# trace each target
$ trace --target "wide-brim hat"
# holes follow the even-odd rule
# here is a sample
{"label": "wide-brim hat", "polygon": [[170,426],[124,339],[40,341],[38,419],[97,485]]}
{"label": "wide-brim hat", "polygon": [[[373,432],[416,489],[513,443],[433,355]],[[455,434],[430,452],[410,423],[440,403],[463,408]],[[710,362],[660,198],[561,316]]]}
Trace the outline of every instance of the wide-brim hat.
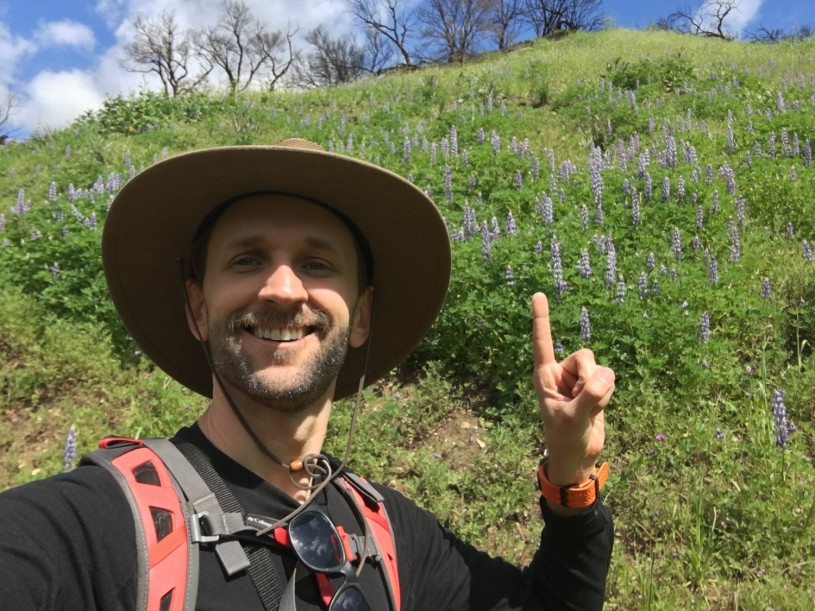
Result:
{"label": "wide-brim hat", "polygon": [[334,398],[338,399],[355,393],[364,370],[368,384],[388,373],[418,345],[437,317],[447,291],[451,267],[450,246],[445,222],[429,197],[412,183],[385,169],[345,155],[330,153],[310,142],[293,138],[275,146],[235,146],[204,149],[175,156],[151,165],[127,182],[116,196],[106,216],[102,244],[103,263],[110,294],[124,324],[143,351],[158,366],[183,385],[205,396],[212,397],[212,374],[202,347],[188,328],[183,294],[184,286],[179,260],[188,257],[196,231],[211,211],[224,202],[246,193],[269,192],[293,195],[327,205],[354,224],[367,241],[373,263],[374,307],[367,370],[365,366],[365,347],[351,348],[339,373]]}

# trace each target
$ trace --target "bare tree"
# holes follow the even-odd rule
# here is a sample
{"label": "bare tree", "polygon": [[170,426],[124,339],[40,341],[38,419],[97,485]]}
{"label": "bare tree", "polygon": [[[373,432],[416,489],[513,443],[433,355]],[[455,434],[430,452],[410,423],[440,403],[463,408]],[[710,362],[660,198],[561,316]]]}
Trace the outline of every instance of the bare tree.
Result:
{"label": "bare tree", "polygon": [[285,31],[269,31],[264,24],[254,17],[247,5],[241,0],[224,0],[221,5],[222,13],[216,25],[198,32],[196,36],[196,46],[200,55],[210,66],[219,68],[226,77],[230,91],[233,94],[249,87],[255,78],[267,77],[267,84],[271,89],[279,79],[283,77],[292,64],[294,57],[292,46],[292,39],[295,32],[289,28]]}
{"label": "bare tree", "polygon": [[489,13],[493,3],[492,0],[429,0],[419,9],[418,17],[422,27],[422,37],[433,47],[439,48],[441,57],[450,62],[462,62],[473,53],[480,42],[485,38],[489,24]]}
{"label": "bare tree", "polygon": [[811,38],[815,35],[815,31],[810,25],[805,25],[796,28],[791,31],[787,31],[780,28],[769,28],[762,26],[758,29],[747,34],[747,39],[753,42],[772,44],[784,41],[802,41]]}
{"label": "bare tree", "polygon": [[525,0],[493,0],[493,5],[489,11],[488,16],[488,23],[489,37],[493,40],[499,50],[503,50],[515,42],[517,36],[521,25],[521,20],[524,15]]}
{"label": "bare tree", "polygon": [[362,23],[368,33],[376,33],[375,38],[368,34],[369,48],[385,52],[382,38],[388,41],[397,51],[401,57],[401,61],[407,66],[412,66],[414,62],[411,49],[411,40],[418,24],[415,10],[407,0],[346,0],[351,14]]}
{"label": "bare tree", "polygon": [[193,90],[206,80],[210,70],[204,69],[190,80],[189,84],[184,83],[190,76],[190,67],[191,37],[189,32],[182,32],[176,22],[174,12],[162,11],[156,18],[150,19],[142,15],[137,16],[132,23],[135,33],[134,39],[124,48],[130,62],[126,66],[127,71],[146,73],[155,73],[161,81],[165,94],[175,96],[185,91]]}
{"label": "bare tree", "polygon": [[320,25],[306,34],[306,42],[310,45],[311,51],[306,54],[302,62],[298,63],[295,72],[295,80],[300,86],[313,87],[330,86],[349,82],[364,76],[368,71],[365,67],[366,54],[364,48],[345,36],[332,37],[324,26]]}
{"label": "bare tree", "polygon": [[726,28],[725,22],[730,15],[739,9],[739,0],[705,0],[698,9],[683,8],[675,11],[667,16],[666,20],[671,29],[675,31],[708,37],[730,40],[735,38],[736,34]]}
{"label": "bare tree", "polygon": [[599,29],[603,25],[604,17],[600,12],[603,5],[603,0],[525,0],[525,19],[534,29],[536,36],[541,37],[562,30],[580,30],[591,31]]}
{"label": "bare tree", "polygon": [[0,100],[0,144],[4,144],[13,134],[14,130],[10,128],[10,121],[18,106],[18,100],[12,91],[7,89]]}

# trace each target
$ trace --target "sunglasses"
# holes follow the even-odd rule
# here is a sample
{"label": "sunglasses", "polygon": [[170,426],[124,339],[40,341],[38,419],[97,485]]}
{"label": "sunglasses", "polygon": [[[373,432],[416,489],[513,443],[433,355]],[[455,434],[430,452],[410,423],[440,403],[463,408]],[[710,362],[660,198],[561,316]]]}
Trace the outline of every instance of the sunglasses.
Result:
{"label": "sunglasses", "polygon": [[343,585],[336,591],[329,604],[328,611],[373,611],[360,587],[356,573],[346,555],[343,543],[335,526],[325,514],[315,509],[308,509],[291,519],[288,526],[288,533],[292,548],[302,563],[315,572],[329,574],[342,574],[345,578]]}

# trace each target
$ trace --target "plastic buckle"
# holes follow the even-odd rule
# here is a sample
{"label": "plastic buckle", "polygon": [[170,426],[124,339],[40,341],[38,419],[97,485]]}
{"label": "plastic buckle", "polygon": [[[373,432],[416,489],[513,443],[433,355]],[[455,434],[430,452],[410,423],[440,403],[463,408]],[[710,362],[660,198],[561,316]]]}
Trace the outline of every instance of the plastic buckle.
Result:
{"label": "plastic buckle", "polygon": [[209,511],[202,511],[191,516],[190,523],[190,541],[193,543],[205,544],[216,543],[221,539],[218,535],[208,535],[204,533],[209,529],[204,526],[209,524],[207,519],[209,515]]}

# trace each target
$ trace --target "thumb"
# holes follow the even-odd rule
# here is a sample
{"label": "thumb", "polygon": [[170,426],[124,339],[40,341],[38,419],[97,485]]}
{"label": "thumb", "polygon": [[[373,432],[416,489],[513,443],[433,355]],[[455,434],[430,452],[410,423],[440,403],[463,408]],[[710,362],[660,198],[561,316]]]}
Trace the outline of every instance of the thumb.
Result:
{"label": "thumb", "polygon": [[602,409],[606,406],[614,389],[616,376],[611,368],[598,366],[592,376],[587,379],[579,394],[574,398],[577,413],[594,413],[598,407]]}

